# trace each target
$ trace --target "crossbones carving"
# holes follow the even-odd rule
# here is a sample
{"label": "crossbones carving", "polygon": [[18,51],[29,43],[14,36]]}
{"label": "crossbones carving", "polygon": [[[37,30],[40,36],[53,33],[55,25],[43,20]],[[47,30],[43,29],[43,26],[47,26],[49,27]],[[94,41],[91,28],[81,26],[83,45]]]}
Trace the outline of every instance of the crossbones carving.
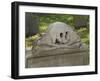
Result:
{"label": "crossbones carving", "polygon": [[47,30],[45,34],[37,41],[37,45],[44,45],[42,44],[47,45],[55,47],[59,47],[57,48],[61,47],[74,48],[80,48],[81,47],[81,43],[79,35],[77,35],[77,34],[73,29],[72,27],[62,22],[57,22],[53,23],[49,25]]}

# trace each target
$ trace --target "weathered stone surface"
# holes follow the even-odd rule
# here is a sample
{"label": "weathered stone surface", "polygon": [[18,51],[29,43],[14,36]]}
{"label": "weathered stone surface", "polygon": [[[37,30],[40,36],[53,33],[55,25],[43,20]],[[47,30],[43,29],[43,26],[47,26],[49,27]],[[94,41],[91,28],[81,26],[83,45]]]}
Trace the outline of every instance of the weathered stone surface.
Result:
{"label": "weathered stone surface", "polygon": [[51,23],[48,27],[47,30],[43,36],[37,41],[37,45],[45,45],[43,44],[52,46],[57,47],[61,47],[74,48],[72,47],[79,48],[81,46],[82,46],[80,41],[81,41],[80,37],[79,36],[75,31],[74,29],[73,31],[73,28],[67,24],[62,22],[53,22],[55,23]]}
{"label": "weathered stone surface", "polygon": [[[56,22],[52,24],[51,24],[48,28],[45,35],[44,35],[39,39],[35,42],[37,44],[33,44],[33,48],[31,49],[26,49],[26,55],[25,53],[26,57],[25,55],[26,62],[25,63],[27,64],[25,64],[27,68],[42,67],[47,67],[64,66],[72,66],[81,65],[85,65],[89,64],[89,52],[88,47],[81,42],[80,38],[76,32],[68,25],[64,23],[60,22]],[[56,31],[58,32],[55,32]]]}
{"label": "weathered stone surface", "polygon": [[[71,51],[71,48],[68,52],[68,49],[66,50],[61,49],[60,51],[59,51],[60,53],[57,52],[58,50],[58,49],[54,51],[47,51],[49,52],[46,51],[42,52],[44,51],[41,52],[37,55],[32,54],[32,51],[31,50],[27,50],[26,55],[26,68],[42,67],[48,67],[63,66],[74,66],[81,65],[85,65],[89,64],[89,52],[88,51],[84,49],[85,50],[79,50],[79,49],[75,51],[75,49]],[[62,52],[60,52],[62,50],[65,51],[61,53]]]}

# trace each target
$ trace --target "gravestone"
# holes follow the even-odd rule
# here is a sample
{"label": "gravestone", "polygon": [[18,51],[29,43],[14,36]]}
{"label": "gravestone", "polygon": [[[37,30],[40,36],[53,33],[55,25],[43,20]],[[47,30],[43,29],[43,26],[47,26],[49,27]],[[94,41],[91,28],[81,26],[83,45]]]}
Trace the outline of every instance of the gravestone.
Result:
{"label": "gravestone", "polygon": [[[85,18],[86,16],[83,15],[80,15],[80,16],[75,16],[74,22],[75,21],[75,26],[76,28],[80,28],[80,27],[88,27],[88,25],[89,25],[87,21],[86,18]],[[88,17],[88,16],[87,16]]]}
{"label": "gravestone", "polygon": [[39,26],[39,19],[37,15],[35,14],[30,13],[26,12],[25,15],[25,33],[26,37],[28,37],[34,35],[38,32],[39,28],[38,30]]}
{"label": "gravestone", "polygon": [[[25,62],[26,68],[43,67],[48,67],[65,66],[73,66],[84,65],[88,65],[89,63],[89,50],[87,46],[82,43],[81,44],[80,38],[74,30],[68,25],[64,23],[60,22],[56,22],[51,24],[50,24],[47,30],[43,36],[39,39],[36,41],[34,42],[37,43],[32,45],[34,45],[33,48],[26,48],[25,53],[26,53],[25,56]],[[53,32],[56,31],[58,32]]]}
{"label": "gravestone", "polygon": [[38,55],[33,55],[32,52],[31,48],[30,51],[28,48],[26,51],[26,58],[25,56],[26,60],[26,68],[30,68],[41,67],[49,67],[64,66],[73,66],[84,65],[88,65],[89,63],[89,53],[88,49],[71,49],[62,48],[53,50],[46,51],[42,51],[37,54]]}

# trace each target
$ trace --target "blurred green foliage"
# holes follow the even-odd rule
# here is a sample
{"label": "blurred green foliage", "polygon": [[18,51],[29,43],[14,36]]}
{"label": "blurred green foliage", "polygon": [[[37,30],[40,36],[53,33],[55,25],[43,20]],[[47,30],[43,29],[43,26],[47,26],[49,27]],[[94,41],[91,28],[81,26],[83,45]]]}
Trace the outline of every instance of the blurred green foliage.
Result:
{"label": "blurred green foliage", "polygon": [[[79,27],[77,28],[75,28],[75,18],[76,18],[80,17],[77,15],[63,14],[58,14],[60,15],[56,14],[42,14],[44,15],[38,14],[34,16],[34,13],[33,15],[33,19],[38,18],[39,18],[39,33],[37,33],[37,34],[32,36],[25,39],[25,43],[26,47],[32,46],[32,42],[37,39],[40,38],[40,33],[41,33],[45,32],[49,24],[57,21],[66,23],[67,24],[68,24],[74,28],[77,33],[78,33],[81,38],[81,41],[86,44],[89,45],[89,29],[88,25]],[[88,24],[89,22],[89,16],[79,16],[83,18],[83,20],[87,22]]]}
{"label": "blurred green foliage", "polygon": [[47,28],[47,27],[50,23],[57,22],[57,21],[66,23],[72,26],[74,25],[74,16],[72,15],[64,15],[58,14],[60,15],[56,14],[50,15],[51,14],[47,15],[39,16],[40,20],[40,25],[39,26],[40,32],[44,32]]}
{"label": "blurred green foliage", "polygon": [[86,44],[89,45],[89,32],[87,28],[81,28],[77,30],[78,33],[81,39],[81,43],[82,42]]}

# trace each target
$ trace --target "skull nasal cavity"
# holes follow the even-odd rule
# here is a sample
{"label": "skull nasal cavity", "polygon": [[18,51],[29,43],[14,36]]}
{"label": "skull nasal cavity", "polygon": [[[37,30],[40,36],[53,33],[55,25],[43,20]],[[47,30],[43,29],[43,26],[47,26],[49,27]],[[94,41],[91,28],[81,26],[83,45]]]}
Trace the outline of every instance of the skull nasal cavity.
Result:
{"label": "skull nasal cavity", "polygon": [[60,33],[60,37],[62,38],[63,37],[63,33]]}

